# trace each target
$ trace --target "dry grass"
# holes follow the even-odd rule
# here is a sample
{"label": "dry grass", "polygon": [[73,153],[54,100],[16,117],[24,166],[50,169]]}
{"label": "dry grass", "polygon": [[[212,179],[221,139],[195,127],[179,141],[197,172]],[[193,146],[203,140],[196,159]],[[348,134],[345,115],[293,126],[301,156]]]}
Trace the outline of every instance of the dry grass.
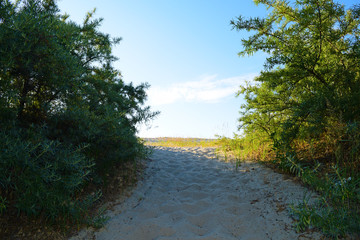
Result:
{"label": "dry grass", "polygon": [[220,143],[217,139],[213,139],[193,138],[179,138],[163,137],[161,138],[145,138],[144,140],[146,145],[151,146],[176,147],[219,147]]}

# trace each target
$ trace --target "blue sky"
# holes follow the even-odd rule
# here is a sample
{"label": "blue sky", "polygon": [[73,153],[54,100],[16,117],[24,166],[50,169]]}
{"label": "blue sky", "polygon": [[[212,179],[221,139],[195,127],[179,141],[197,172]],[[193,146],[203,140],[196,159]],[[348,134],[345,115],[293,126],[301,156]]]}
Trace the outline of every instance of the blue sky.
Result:
{"label": "blue sky", "polygon": [[[248,37],[248,33],[231,30],[230,21],[240,15],[247,17],[254,16],[266,17],[266,9],[262,6],[256,6],[251,0],[122,0],[59,0],[58,4],[62,12],[68,13],[73,21],[82,22],[87,12],[97,8],[95,18],[105,18],[100,30],[114,37],[122,37],[121,43],[113,49],[113,53],[120,59],[113,65],[122,72],[124,81],[139,84],[145,82],[150,84],[147,104],[151,106],[154,111],[161,111],[160,115],[147,126],[139,126],[139,137],[190,137],[213,138],[217,135],[232,137],[237,128],[240,106],[243,102],[242,97],[234,98],[240,85],[252,80],[262,70],[266,55],[260,53],[250,57],[240,58],[237,54],[242,48],[240,39]],[[343,0],[345,4],[356,3],[356,0]]]}

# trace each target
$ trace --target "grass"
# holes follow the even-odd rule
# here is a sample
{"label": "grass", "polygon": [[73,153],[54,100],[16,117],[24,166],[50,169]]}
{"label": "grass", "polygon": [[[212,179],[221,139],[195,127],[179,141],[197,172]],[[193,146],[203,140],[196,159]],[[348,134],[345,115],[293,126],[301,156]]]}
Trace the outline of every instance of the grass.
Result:
{"label": "grass", "polygon": [[193,138],[182,138],[166,137],[162,137],[160,138],[146,138],[142,140],[144,140],[146,145],[151,146],[175,147],[219,147],[220,145],[219,141],[217,139],[213,139]]}
{"label": "grass", "polygon": [[[340,151],[338,145],[332,149],[328,145],[321,141],[308,144],[297,142],[295,148],[296,154],[277,155],[270,143],[260,136],[247,136],[233,139],[223,138],[219,139],[220,146],[219,149],[225,153],[225,156],[233,155],[240,165],[242,159],[254,160],[267,165],[282,173],[294,175],[306,185],[320,195],[314,203],[310,204],[307,198],[297,204],[295,203],[290,207],[289,212],[295,221],[294,226],[298,231],[303,231],[311,228],[315,228],[321,231],[331,239],[360,239],[360,185],[359,156],[350,152],[348,146],[346,152]],[[351,142],[356,146],[360,146],[356,141]]]}

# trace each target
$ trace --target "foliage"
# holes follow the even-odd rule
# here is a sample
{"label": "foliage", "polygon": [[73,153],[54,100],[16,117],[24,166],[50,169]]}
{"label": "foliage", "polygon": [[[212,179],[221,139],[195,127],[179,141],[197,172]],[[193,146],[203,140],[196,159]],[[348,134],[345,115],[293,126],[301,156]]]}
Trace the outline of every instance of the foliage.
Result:
{"label": "foliage", "polygon": [[225,153],[227,152],[235,156],[236,159],[251,160],[257,160],[264,161],[270,158],[271,153],[271,149],[270,140],[266,139],[266,135],[261,132],[254,132],[246,135],[246,137],[235,134],[233,139],[218,136],[219,146],[219,150]]}
{"label": "foliage", "polygon": [[120,72],[111,65],[117,59],[112,53],[112,47],[119,42],[121,38],[113,38],[99,31],[102,19],[93,19],[93,12],[88,13],[82,25],[69,20],[67,15],[61,15],[54,0],[22,0],[18,1],[0,0],[0,140],[2,148],[0,155],[0,209],[3,214],[10,208],[16,208],[18,212],[30,215],[44,215],[53,221],[60,217],[77,220],[85,215],[86,210],[98,197],[79,197],[83,187],[99,175],[105,177],[112,165],[140,157],[145,153],[143,144],[136,136],[136,124],[153,118],[157,113],[152,112],[145,105],[147,84],[136,85],[123,83]]}
{"label": "foliage", "polygon": [[[327,174],[335,174],[338,180],[351,178],[353,183],[358,183],[360,168],[360,136],[359,132],[360,110],[360,4],[348,8],[331,0],[299,0],[295,1],[273,0],[254,0],[255,4],[264,4],[270,12],[266,18],[252,18],[246,19],[241,16],[231,22],[234,29],[249,31],[253,33],[249,38],[242,40],[243,49],[239,54],[240,56],[251,55],[259,51],[266,53],[267,57],[263,70],[254,82],[241,87],[238,96],[243,95],[246,101],[242,106],[240,125],[246,135],[241,141],[246,141],[255,133],[262,133],[258,141],[269,140],[274,155],[273,162],[281,169],[297,175],[305,182],[321,192],[324,197],[321,205],[322,213],[304,208],[300,211],[302,226],[314,225],[334,237],[343,236],[349,232],[359,232],[360,222],[354,216],[353,223],[357,227],[349,227],[349,218],[340,218],[351,211],[358,215],[359,197],[358,184],[354,184],[357,188],[336,189]],[[328,221],[320,220],[320,216],[328,216]]]}
{"label": "foliage", "polygon": [[221,136],[218,136],[218,143],[217,152],[218,158],[222,158],[226,161],[234,162],[236,170],[240,167],[243,161],[266,161],[271,158],[273,154],[271,150],[270,140],[262,132],[254,131],[255,132],[249,133],[245,136],[234,134],[233,139]]}
{"label": "foliage", "polygon": [[18,210],[24,212],[28,215],[38,215],[42,212],[45,212],[47,217],[53,220],[58,216],[66,212],[69,212],[75,203],[73,198],[76,191],[81,188],[88,178],[93,162],[82,154],[80,148],[74,149],[75,148],[66,147],[58,142],[46,139],[40,134],[30,136],[25,140],[23,135],[32,135],[30,128],[29,131],[24,133],[19,133],[14,130],[9,133],[4,132],[0,132],[0,141],[3,150],[0,155],[1,160],[0,165],[0,185],[3,190],[2,194],[9,196],[8,201],[12,203]]}
{"label": "foliage", "polygon": [[349,233],[359,233],[360,229],[359,200],[360,177],[352,177],[344,178],[345,174],[340,172],[339,168],[335,167],[331,171],[325,178],[321,179],[316,176],[313,169],[305,168],[301,169],[301,177],[303,181],[322,191],[322,196],[313,203],[309,203],[308,199],[305,198],[303,202],[297,205],[291,205],[291,214],[297,219],[296,226],[296,230],[304,230],[311,226],[321,229],[326,235],[336,239],[340,237],[345,236]]}
{"label": "foliage", "polygon": [[307,138],[317,137],[325,131],[326,127],[336,122],[347,123],[351,124],[359,120],[360,90],[359,86],[360,78],[359,72],[360,66],[360,45],[359,41],[360,33],[359,25],[360,21],[359,6],[346,11],[343,6],[327,0],[306,0],[296,1],[295,6],[285,1],[257,0],[257,4],[262,3],[273,10],[266,19],[254,18],[245,20],[241,17],[231,22],[236,30],[256,31],[249,39],[242,40],[244,49],[239,55],[250,55],[258,51],[262,51],[268,54],[264,69],[256,80],[257,84],[242,87],[238,94],[245,94],[246,104],[242,107],[244,111],[240,120],[245,130],[257,129],[264,132],[276,139],[280,139],[283,145],[298,137]]}

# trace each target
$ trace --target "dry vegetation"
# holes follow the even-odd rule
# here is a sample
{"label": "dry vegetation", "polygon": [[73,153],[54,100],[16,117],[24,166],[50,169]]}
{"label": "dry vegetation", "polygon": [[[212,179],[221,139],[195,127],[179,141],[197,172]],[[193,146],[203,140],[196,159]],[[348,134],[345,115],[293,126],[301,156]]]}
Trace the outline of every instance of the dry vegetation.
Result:
{"label": "dry vegetation", "polygon": [[145,138],[145,144],[149,146],[154,146],[175,147],[218,147],[220,142],[216,139],[212,139],[194,138],[184,138],[166,137],[162,137],[160,138]]}

